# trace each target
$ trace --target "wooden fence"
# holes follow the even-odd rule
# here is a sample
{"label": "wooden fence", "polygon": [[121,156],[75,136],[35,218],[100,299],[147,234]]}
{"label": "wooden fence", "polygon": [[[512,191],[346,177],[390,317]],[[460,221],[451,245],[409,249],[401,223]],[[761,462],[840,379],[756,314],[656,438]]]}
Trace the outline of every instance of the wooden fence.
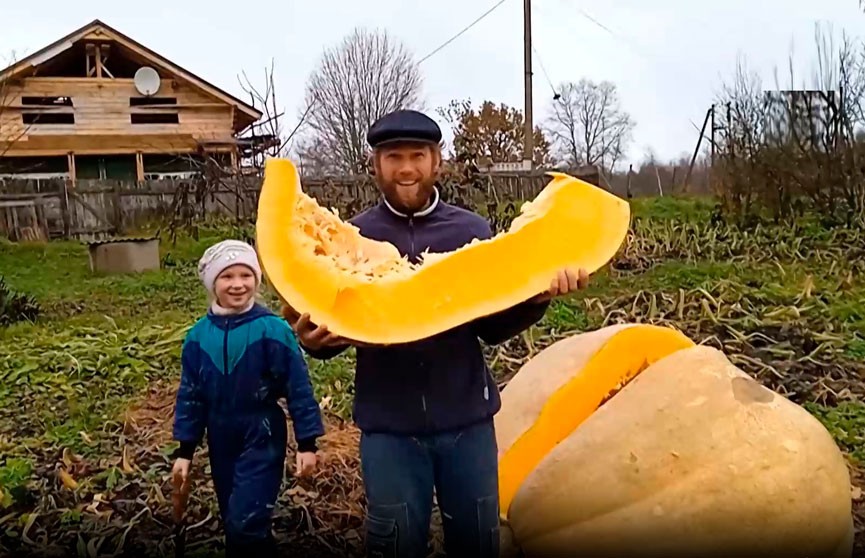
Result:
{"label": "wooden fence", "polygon": [[[0,234],[14,241],[59,238],[92,240],[121,235],[145,223],[164,219],[181,211],[193,210],[197,219],[206,216],[223,216],[247,222],[255,218],[261,181],[257,176],[231,177],[209,185],[200,179],[164,179],[144,182],[100,180],[78,180],[74,186],[64,179],[30,180],[0,180]],[[477,175],[468,186],[445,184],[442,189],[442,199],[461,206],[476,209],[495,204],[506,204],[517,210],[520,202],[534,198],[550,180],[545,174],[502,173]],[[369,177],[337,177],[324,179],[310,178],[302,180],[304,191],[315,198],[321,206],[337,209],[340,215],[347,218],[376,203],[381,195]],[[586,176],[586,180],[596,183],[596,177]]]}

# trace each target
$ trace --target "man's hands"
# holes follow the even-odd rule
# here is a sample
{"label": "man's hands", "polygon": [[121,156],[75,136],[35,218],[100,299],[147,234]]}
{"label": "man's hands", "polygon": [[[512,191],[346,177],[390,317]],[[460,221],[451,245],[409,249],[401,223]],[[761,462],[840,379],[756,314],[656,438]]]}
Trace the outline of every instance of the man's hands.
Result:
{"label": "man's hands", "polygon": [[315,452],[298,452],[296,455],[296,475],[300,477],[307,477],[315,470],[317,463],[317,457]]}
{"label": "man's hands", "polygon": [[357,347],[370,347],[370,344],[345,338],[330,332],[325,324],[319,325],[312,324],[308,313],[300,314],[285,302],[282,302],[282,315],[297,334],[301,344],[305,347],[313,351],[319,350],[323,348],[339,347],[351,345]]}
{"label": "man's hands", "polygon": [[589,276],[585,269],[580,269],[576,274],[569,269],[565,269],[558,272],[556,276],[551,281],[549,289],[531,299],[534,303],[542,303],[548,301],[557,296],[561,296],[570,292],[587,288]]}
{"label": "man's hands", "polygon": [[283,303],[282,310],[282,315],[297,334],[301,344],[309,349],[314,351],[324,348],[350,344],[347,340],[330,332],[325,325],[316,326],[310,322],[310,317],[308,313],[300,314],[286,303]]}

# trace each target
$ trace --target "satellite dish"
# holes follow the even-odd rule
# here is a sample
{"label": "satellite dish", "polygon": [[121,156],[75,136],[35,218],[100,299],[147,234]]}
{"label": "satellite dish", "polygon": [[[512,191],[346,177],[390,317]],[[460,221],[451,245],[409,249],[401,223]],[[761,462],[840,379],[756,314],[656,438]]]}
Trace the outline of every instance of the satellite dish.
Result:
{"label": "satellite dish", "polygon": [[161,82],[159,75],[152,67],[145,66],[138,69],[134,76],[134,84],[138,92],[145,96],[150,96],[155,94],[159,89]]}

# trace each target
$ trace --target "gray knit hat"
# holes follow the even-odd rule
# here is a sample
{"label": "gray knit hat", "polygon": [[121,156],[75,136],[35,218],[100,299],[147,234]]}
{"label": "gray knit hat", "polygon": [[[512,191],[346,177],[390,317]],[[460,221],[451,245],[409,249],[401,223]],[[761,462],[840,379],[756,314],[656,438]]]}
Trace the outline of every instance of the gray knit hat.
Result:
{"label": "gray knit hat", "polygon": [[208,248],[204,253],[199,261],[198,268],[199,277],[207,290],[212,294],[215,281],[221,272],[232,265],[241,264],[248,266],[256,276],[257,285],[261,283],[261,270],[257,255],[253,247],[242,241],[228,239],[220,242]]}

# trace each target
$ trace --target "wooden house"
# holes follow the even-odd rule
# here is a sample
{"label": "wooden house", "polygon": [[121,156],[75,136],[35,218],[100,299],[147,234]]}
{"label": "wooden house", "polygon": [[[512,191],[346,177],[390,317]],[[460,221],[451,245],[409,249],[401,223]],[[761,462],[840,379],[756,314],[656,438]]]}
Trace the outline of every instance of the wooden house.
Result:
{"label": "wooden house", "polygon": [[0,177],[45,178],[96,179],[144,180],[193,170],[208,155],[236,168],[250,141],[240,138],[263,116],[260,111],[208,82],[100,21],[95,20],[29,56],[0,71]]}

